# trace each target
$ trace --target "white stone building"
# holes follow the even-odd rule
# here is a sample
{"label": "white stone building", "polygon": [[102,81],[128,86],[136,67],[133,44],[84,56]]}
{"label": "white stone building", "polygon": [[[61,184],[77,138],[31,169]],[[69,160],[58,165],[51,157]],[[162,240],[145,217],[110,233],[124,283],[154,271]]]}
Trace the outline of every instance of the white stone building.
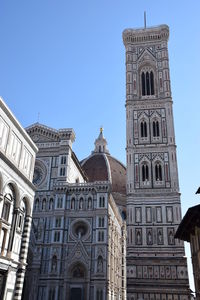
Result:
{"label": "white stone building", "polygon": [[32,218],[32,209],[34,200],[35,188],[32,182],[36,152],[37,148],[28,135],[18,122],[12,113],[0,97],[0,299],[21,299],[28,249],[29,238]]}
{"label": "white stone building", "polygon": [[127,131],[127,225],[127,296],[128,300],[142,299],[147,300],[167,300],[189,299],[189,288],[187,268],[183,242],[174,239],[175,232],[181,220],[181,208],[176,155],[176,150],[169,68],[168,47],[169,29],[167,25],[162,25],[157,27],[137,29],[126,29],[123,33],[123,40],[126,51],[126,109]]}

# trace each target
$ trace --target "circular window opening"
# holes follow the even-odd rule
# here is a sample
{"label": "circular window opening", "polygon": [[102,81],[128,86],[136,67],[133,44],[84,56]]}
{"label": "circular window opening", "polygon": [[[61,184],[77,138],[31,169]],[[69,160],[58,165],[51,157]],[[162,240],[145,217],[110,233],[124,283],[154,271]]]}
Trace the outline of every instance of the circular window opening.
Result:
{"label": "circular window opening", "polygon": [[79,223],[75,223],[74,226],[73,231],[76,237],[80,239],[80,238],[84,237],[87,233],[88,231],[88,227],[86,223],[82,222],[77,222]]}

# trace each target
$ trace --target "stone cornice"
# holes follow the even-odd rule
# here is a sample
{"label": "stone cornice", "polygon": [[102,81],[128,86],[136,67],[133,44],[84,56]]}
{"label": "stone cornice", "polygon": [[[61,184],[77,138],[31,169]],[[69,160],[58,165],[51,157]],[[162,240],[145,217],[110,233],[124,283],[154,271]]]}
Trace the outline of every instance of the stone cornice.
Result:
{"label": "stone cornice", "polygon": [[58,192],[64,192],[68,191],[70,193],[77,192],[90,191],[94,190],[97,192],[110,192],[111,186],[110,182],[108,181],[98,181],[90,183],[69,183],[61,181],[60,181],[54,184],[54,190],[56,190]]}
{"label": "stone cornice", "polygon": [[25,128],[28,134],[31,136],[31,134],[39,134],[50,137],[53,140],[51,141],[67,140],[65,139],[69,140],[70,139],[73,143],[75,139],[75,133],[73,129],[71,128],[64,128],[57,130],[39,123],[35,123]]}
{"label": "stone cornice", "polygon": [[153,43],[165,40],[166,41],[168,41],[169,35],[169,27],[166,25],[159,25],[161,26],[144,28],[134,29],[125,29],[123,32],[123,41],[125,46],[128,44],[137,44],[153,42]]}

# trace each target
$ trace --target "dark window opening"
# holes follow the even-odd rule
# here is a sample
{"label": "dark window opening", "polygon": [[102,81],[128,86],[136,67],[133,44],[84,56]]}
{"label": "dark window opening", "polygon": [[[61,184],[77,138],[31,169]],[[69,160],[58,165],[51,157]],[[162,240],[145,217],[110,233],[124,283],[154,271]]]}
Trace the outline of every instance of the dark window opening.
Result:
{"label": "dark window opening", "polygon": [[145,182],[143,181],[148,181],[149,179],[149,170],[148,165],[144,164],[142,166],[142,181]]}

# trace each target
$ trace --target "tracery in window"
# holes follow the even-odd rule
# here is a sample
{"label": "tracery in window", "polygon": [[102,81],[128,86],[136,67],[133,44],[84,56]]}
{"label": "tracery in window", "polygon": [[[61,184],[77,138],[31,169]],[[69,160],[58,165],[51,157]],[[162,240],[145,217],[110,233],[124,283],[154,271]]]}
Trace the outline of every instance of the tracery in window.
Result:
{"label": "tracery in window", "polygon": [[155,91],[154,90],[154,75],[153,71],[148,71],[144,72],[144,70],[141,75],[142,91],[142,96],[149,95],[154,95]]}

